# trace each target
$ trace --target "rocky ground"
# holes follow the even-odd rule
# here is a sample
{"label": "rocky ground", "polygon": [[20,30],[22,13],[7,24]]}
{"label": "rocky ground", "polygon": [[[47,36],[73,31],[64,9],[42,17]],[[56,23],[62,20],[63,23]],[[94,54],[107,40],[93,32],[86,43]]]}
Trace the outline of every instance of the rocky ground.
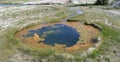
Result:
{"label": "rocky ground", "polygon": [[120,8],[120,0],[116,0],[112,2],[111,5],[113,8]]}
{"label": "rocky ground", "polygon": [[[97,1],[95,0],[18,0],[20,1],[14,0],[1,0],[0,3],[17,3],[30,4],[65,4],[69,2],[73,3],[74,4],[93,4]],[[111,2],[115,1],[113,0],[109,0],[109,4],[111,4]],[[118,1],[120,0],[117,0],[115,3]]]}

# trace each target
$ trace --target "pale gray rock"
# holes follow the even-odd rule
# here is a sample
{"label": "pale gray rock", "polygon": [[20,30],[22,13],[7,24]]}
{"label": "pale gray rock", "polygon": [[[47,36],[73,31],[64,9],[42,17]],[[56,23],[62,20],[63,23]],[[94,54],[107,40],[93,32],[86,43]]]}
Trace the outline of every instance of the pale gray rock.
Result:
{"label": "pale gray rock", "polygon": [[116,0],[114,1],[113,1],[111,5],[113,9],[114,8],[120,8],[120,0]]}

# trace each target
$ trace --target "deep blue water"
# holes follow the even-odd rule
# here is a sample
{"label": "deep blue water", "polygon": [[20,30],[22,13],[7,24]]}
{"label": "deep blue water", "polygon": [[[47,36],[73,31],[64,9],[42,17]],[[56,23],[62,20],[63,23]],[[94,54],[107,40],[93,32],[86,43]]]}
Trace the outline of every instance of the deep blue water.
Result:
{"label": "deep blue water", "polygon": [[29,37],[33,36],[34,33],[36,33],[41,37],[45,39],[43,42],[45,44],[53,46],[56,44],[64,44],[67,46],[65,47],[70,47],[76,44],[79,39],[80,36],[79,33],[76,31],[77,30],[69,26],[61,24],[55,24],[50,26],[39,28],[41,29],[34,30],[30,30],[28,34],[27,32],[26,36],[25,34],[24,37]]}

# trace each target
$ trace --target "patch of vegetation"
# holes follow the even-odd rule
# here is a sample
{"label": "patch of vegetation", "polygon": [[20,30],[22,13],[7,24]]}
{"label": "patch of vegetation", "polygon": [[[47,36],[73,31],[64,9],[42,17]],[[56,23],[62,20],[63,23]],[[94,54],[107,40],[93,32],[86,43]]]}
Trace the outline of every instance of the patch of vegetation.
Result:
{"label": "patch of vegetation", "polygon": [[0,55],[1,53],[0,58],[6,58],[11,55],[15,52],[19,45],[19,41],[16,39],[15,38],[13,34],[17,31],[17,28],[13,28],[9,27],[9,29],[1,34],[0,35],[0,40],[1,38],[0,43],[0,50],[3,50],[1,51],[3,52],[0,51]]}
{"label": "patch of vegetation", "polygon": [[95,58],[99,56],[100,54],[99,49],[98,51],[97,49],[93,51],[92,54],[87,57],[94,58]]}
{"label": "patch of vegetation", "polygon": [[40,58],[43,58],[51,56],[49,55],[53,55],[58,51],[52,48],[36,48],[32,46],[28,45],[23,45],[23,46],[19,48],[19,50],[26,54]]}
{"label": "patch of vegetation", "polygon": [[120,39],[120,38],[118,38],[120,35],[119,30],[111,27],[109,27],[103,24],[99,24],[102,26],[102,30],[101,35],[103,40],[102,43],[98,49],[93,51],[93,53],[88,57],[95,58],[102,54],[105,54],[106,51],[111,45],[112,42],[114,44],[115,42],[115,44],[118,43],[119,43]]}

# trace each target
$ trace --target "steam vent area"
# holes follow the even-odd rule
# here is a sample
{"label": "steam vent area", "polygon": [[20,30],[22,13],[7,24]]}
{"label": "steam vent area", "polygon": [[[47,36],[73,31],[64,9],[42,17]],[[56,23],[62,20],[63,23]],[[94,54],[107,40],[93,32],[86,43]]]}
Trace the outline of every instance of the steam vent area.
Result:
{"label": "steam vent area", "polygon": [[92,25],[86,25],[82,23],[78,22],[62,22],[58,23],[54,23],[42,24],[32,27],[27,28],[20,31],[15,34],[15,36],[26,44],[39,48],[54,48],[62,50],[71,52],[74,51],[81,50],[85,50],[94,45],[94,43],[98,42],[98,40],[96,39],[100,32],[98,28],[97,28]]}

